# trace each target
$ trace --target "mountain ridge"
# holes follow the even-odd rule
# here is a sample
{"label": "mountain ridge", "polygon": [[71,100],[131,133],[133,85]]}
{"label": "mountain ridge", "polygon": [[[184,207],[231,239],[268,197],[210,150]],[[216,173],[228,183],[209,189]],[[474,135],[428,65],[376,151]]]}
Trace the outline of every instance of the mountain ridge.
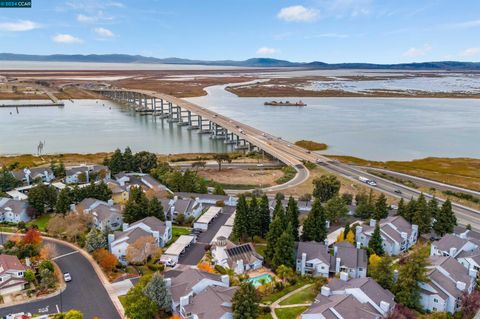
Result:
{"label": "mountain ridge", "polygon": [[78,54],[72,54],[36,55],[28,54],[0,53],[0,61],[21,61],[44,62],[82,62],[105,63],[136,63],[159,64],[195,65],[218,66],[255,67],[266,67],[275,68],[292,67],[314,69],[381,69],[404,70],[480,70],[480,62],[440,61],[419,62],[390,64],[362,63],[327,63],[319,61],[305,62],[294,62],[271,58],[251,58],[243,61],[227,60],[216,60],[212,61],[187,59],[174,57],[162,58],[151,57],[140,55],[116,54],[90,54],[86,55]]}

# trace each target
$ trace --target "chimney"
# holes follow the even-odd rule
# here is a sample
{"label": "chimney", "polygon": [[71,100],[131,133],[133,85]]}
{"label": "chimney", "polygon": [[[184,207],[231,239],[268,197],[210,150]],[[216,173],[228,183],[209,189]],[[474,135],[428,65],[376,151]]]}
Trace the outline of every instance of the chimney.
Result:
{"label": "chimney", "polygon": [[305,275],[306,258],[306,253],[302,253],[301,266],[301,275]]}
{"label": "chimney", "polygon": [[360,242],[356,242],[356,247],[357,249],[361,249],[361,243]]}
{"label": "chimney", "polygon": [[465,282],[457,281],[456,284],[456,288],[461,291],[464,291],[466,288],[466,284]]}
{"label": "chimney", "polygon": [[449,255],[452,257],[455,257],[457,250],[455,247],[451,247],[449,251]]}
{"label": "chimney", "polygon": [[122,227],[122,231],[126,231],[128,229],[129,225],[128,223],[123,223]]}
{"label": "chimney", "polygon": [[335,244],[333,247],[333,256],[336,257],[338,253],[338,248]]}
{"label": "chimney", "polygon": [[113,199],[109,199],[107,202],[108,206],[113,206],[113,203],[114,205]]}
{"label": "chimney", "polygon": [[242,259],[238,259],[237,262],[236,268],[237,272],[236,270],[237,273],[242,274],[244,273],[244,266],[243,261]]}
{"label": "chimney", "polygon": [[324,245],[327,247],[329,246],[329,242],[327,237],[324,241]]}
{"label": "chimney", "polygon": [[229,276],[230,275],[222,275],[221,277],[221,281],[228,287],[230,285]]}
{"label": "chimney", "polygon": [[431,244],[430,252],[430,256],[438,255],[436,253],[436,246],[433,244]]}
{"label": "chimney", "polygon": [[335,272],[338,273],[340,272],[341,258],[336,258],[335,261]]}
{"label": "chimney", "polygon": [[372,227],[375,227],[376,225],[376,220],[374,219],[370,219],[370,223],[368,224]]}
{"label": "chimney", "polygon": [[390,309],[390,305],[389,303],[382,300],[380,303],[380,307],[383,313],[383,314],[387,314],[388,313]]}
{"label": "chimney", "polygon": [[340,272],[340,280],[347,282],[349,278],[348,273],[346,272]]}
{"label": "chimney", "polygon": [[111,252],[111,244],[115,239],[115,235],[113,234],[108,234],[107,238],[108,240],[108,245],[110,249]]}
{"label": "chimney", "polygon": [[171,278],[164,278],[164,280],[166,287],[171,287]]}
{"label": "chimney", "polygon": [[329,297],[331,293],[331,289],[327,286],[322,286],[321,289],[321,295],[327,297]]}
{"label": "chimney", "polygon": [[399,272],[396,268],[393,273],[393,281],[396,282],[397,282],[399,274]]}
{"label": "chimney", "polygon": [[70,207],[70,211],[72,211],[72,212],[76,210],[76,205],[75,204],[71,204]]}
{"label": "chimney", "polygon": [[175,203],[178,199],[178,197],[176,194],[173,199]]}
{"label": "chimney", "polygon": [[469,276],[472,278],[476,279],[477,277],[477,271],[475,269],[471,268],[469,270]]}

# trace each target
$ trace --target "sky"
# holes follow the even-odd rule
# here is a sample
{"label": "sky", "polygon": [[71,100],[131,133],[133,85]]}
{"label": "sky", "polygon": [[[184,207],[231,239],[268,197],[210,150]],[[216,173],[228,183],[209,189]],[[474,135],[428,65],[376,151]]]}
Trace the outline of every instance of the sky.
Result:
{"label": "sky", "polygon": [[255,57],[267,57],[301,62],[320,61],[330,63],[350,62],[395,63],[448,60],[469,61],[480,61],[480,0],[299,0],[139,0],[32,0],[32,8],[0,8],[0,52],[31,54],[138,54],[160,58],[173,57],[207,60],[242,60]]}

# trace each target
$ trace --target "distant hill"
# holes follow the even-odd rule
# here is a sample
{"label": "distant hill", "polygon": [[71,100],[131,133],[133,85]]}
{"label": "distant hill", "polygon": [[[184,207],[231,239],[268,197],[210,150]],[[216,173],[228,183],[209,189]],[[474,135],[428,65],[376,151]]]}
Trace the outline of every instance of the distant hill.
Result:
{"label": "distant hill", "polygon": [[148,57],[140,55],[114,54],[107,54],[99,55],[95,54],[85,55],[66,55],[62,54],[48,55],[34,55],[7,53],[0,53],[0,61],[28,61],[51,62],[85,62],[108,63],[140,63],[163,64],[196,65],[226,66],[249,67],[265,67],[269,68],[290,67],[299,67],[313,69],[381,69],[404,70],[480,70],[480,62],[469,62],[447,61],[394,64],[351,63],[343,63],[331,64],[317,61],[305,63],[303,62],[293,62],[269,58],[253,58],[242,61],[225,60],[211,61],[185,59],[173,57],[167,58],[162,58]]}

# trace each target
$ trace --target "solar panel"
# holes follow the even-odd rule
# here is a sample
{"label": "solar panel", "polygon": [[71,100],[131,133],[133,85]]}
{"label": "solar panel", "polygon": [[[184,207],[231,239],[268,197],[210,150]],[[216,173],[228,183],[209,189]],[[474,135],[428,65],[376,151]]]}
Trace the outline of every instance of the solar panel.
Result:
{"label": "solar panel", "polygon": [[229,256],[235,256],[241,254],[252,252],[252,249],[250,245],[249,244],[245,244],[243,245],[242,245],[227,249],[227,252]]}

